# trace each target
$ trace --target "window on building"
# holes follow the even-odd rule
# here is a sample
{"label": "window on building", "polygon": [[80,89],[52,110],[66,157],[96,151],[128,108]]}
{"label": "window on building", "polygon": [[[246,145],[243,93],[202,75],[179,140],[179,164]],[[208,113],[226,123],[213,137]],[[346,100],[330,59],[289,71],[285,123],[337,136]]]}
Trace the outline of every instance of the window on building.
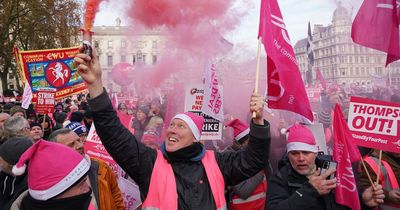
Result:
{"label": "window on building", "polygon": [[358,56],[355,56],[355,63],[358,63],[359,61],[359,60]]}
{"label": "window on building", "polygon": [[360,71],[359,73],[359,69],[360,68],[356,67],[356,75],[359,75]]}
{"label": "window on building", "polygon": [[121,62],[126,62],[126,55],[121,55]]}
{"label": "window on building", "polygon": [[136,57],[137,56],[133,55],[132,62],[132,64],[135,64],[136,62]]}
{"label": "window on building", "polygon": [[153,65],[157,63],[157,55],[152,55],[152,63]]}
{"label": "window on building", "polygon": [[108,55],[107,58],[107,66],[111,67],[113,64],[113,56],[112,55]]}
{"label": "window on building", "polygon": [[121,48],[126,48],[127,46],[127,41],[125,40],[121,40]]}
{"label": "window on building", "polygon": [[364,56],[360,56],[360,62],[363,63],[364,63]]}
{"label": "window on building", "polygon": [[146,64],[146,56],[147,55],[143,54],[142,59],[143,64]]}
{"label": "window on building", "polygon": [[14,88],[14,84],[10,84],[9,87],[9,89],[13,90]]}
{"label": "window on building", "polygon": [[142,63],[143,60],[141,59],[143,59],[143,55],[141,51],[137,51],[136,56],[136,62],[141,63]]}
{"label": "window on building", "polygon": [[113,42],[114,41],[110,40],[108,42],[108,48],[113,48]]}
{"label": "window on building", "polygon": [[364,67],[361,67],[361,74],[364,75],[365,75],[365,71]]}
{"label": "window on building", "polygon": [[346,74],[346,69],[344,68],[340,68],[341,74],[343,76],[347,75]]}
{"label": "window on building", "polygon": [[94,47],[98,48],[99,46],[99,42],[100,41],[96,40],[94,42]]}
{"label": "window on building", "polygon": [[159,46],[157,46],[157,41],[155,40],[153,40],[152,43],[152,48],[155,49]]}
{"label": "window on building", "polygon": [[369,57],[367,55],[365,58],[366,63],[369,63]]}
{"label": "window on building", "polygon": [[10,73],[8,75],[8,79],[14,79],[14,75]]}

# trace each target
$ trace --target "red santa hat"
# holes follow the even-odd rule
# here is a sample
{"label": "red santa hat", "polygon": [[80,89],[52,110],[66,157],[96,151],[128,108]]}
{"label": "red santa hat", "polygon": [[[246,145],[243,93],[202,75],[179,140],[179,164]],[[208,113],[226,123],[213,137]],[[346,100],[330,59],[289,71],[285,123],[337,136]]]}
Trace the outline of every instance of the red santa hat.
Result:
{"label": "red santa hat", "polygon": [[234,119],[232,120],[225,125],[231,127],[234,129],[234,139],[240,143],[242,143],[246,138],[247,140],[250,131],[249,126],[245,123],[241,121],[238,119]]}
{"label": "red santa hat", "polygon": [[23,153],[16,165],[13,167],[12,171],[16,176],[21,175],[25,172],[26,168],[25,162],[29,161],[28,168],[28,183],[29,193],[35,200],[47,200],[56,196],[62,193],[82,178],[89,171],[90,165],[90,160],[88,160],[83,156],[74,150],[68,147],[58,143],[49,142],[42,140],[40,140]]}
{"label": "red santa hat", "polygon": [[204,119],[203,117],[198,115],[191,112],[184,112],[186,113],[178,114],[171,119],[180,119],[184,121],[188,125],[192,132],[194,136],[196,141],[199,141],[201,136],[203,124],[204,124]]}
{"label": "red santa hat", "polygon": [[294,151],[294,150],[301,151],[318,152],[318,146],[317,146],[315,138],[312,132],[307,126],[299,124],[296,124],[291,127],[288,130],[287,151],[287,152]]}

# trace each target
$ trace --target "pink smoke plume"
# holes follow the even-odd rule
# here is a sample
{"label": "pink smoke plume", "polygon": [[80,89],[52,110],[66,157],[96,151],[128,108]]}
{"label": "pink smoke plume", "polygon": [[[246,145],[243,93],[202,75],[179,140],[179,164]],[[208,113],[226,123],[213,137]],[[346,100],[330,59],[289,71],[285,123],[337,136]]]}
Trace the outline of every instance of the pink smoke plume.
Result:
{"label": "pink smoke plume", "polygon": [[215,19],[224,15],[231,4],[231,1],[225,0],[203,1],[193,1],[171,0],[135,0],[131,6],[129,15],[134,19],[138,20],[150,28],[164,25],[169,26],[176,26],[180,24],[184,24],[197,25],[201,20],[208,19]]}
{"label": "pink smoke plume", "polygon": [[100,4],[102,0],[88,0],[85,2],[84,21],[84,27],[85,29],[90,31],[90,30],[93,26],[93,25],[97,11],[98,12]]}

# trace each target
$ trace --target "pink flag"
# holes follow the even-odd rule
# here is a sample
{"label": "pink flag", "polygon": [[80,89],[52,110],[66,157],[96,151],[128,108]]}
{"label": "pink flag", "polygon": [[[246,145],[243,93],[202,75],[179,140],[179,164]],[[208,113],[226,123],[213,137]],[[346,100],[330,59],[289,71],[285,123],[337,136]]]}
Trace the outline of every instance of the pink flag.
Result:
{"label": "pink flag", "polygon": [[112,105],[114,109],[118,112],[118,100],[117,93],[112,93],[111,98]]}
{"label": "pink flag", "polygon": [[335,190],[335,194],[336,202],[343,205],[348,207],[353,210],[360,210],[360,205],[359,198],[354,175],[351,163],[352,162],[358,161],[362,158],[357,148],[354,143],[349,129],[345,120],[343,116],[343,112],[338,104],[336,104],[334,114],[333,124],[334,134],[334,141],[333,158],[337,163],[337,168],[336,172],[337,180],[337,186]]}
{"label": "pink flag", "polygon": [[398,14],[396,4],[396,0],[365,0],[361,6],[353,22],[351,35],[354,42],[367,47],[386,52],[387,54],[386,66],[392,62],[400,59],[399,27]]}
{"label": "pink flag", "polygon": [[28,108],[31,103],[33,96],[31,88],[28,81],[26,81],[25,84],[24,90],[23,94],[21,107],[25,109],[29,109]]}
{"label": "pink flag", "polygon": [[202,112],[208,115],[217,120],[222,121],[224,120],[223,103],[223,86],[219,85],[216,69],[216,65],[210,60],[208,60],[205,68],[205,72],[204,95],[203,101]]}
{"label": "pink flag", "polygon": [[313,122],[313,116],[310,105],[300,73],[297,62],[280,10],[277,0],[261,0],[261,6],[259,32],[258,37],[261,37],[267,54],[267,78],[268,90],[267,94],[268,98],[268,107],[274,109],[280,109],[294,112],[303,116]]}
{"label": "pink flag", "polygon": [[317,80],[319,80],[324,90],[325,89],[327,88],[327,83],[322,74],[319,68],[317,68],[316,76]]}

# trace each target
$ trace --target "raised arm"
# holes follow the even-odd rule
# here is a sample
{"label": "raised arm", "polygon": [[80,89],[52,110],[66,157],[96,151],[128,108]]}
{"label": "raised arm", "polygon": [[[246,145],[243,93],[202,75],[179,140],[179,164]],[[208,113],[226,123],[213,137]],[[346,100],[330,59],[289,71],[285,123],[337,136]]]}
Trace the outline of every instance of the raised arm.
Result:
{"label": "raised arm", "polygon": [[216,158],[227,185],[235,185],[253,176],[265,168],[265,162],[268,159],[270,147],[270,127],[268,122],[263,119],[263,112],[264,98],[258,95],[253,93],[250,102],[250,113],[256,112],[256,117],[252,119],[250,125],[249,142],[246,149],[235,152],[216,153]]}
{"label": "raised arm", "polygon": [[104,90],[101,78],[101,71],[99,62],[96,55],[97,54],[95,49],[93,49],[93,59],[83,53],[78,53],[74,59],[78,67],[79,73],[87,85],[90,94],[89,105],[93,112],[93,118],[97,133],[106,149],[113,158],[135,181],[139,186],[142,193],[147,194],[148,187],[153,166],[157,155],[156,151],[145,146],[131,134],[131,132],[122,125],[117,115],[105,90]]}

